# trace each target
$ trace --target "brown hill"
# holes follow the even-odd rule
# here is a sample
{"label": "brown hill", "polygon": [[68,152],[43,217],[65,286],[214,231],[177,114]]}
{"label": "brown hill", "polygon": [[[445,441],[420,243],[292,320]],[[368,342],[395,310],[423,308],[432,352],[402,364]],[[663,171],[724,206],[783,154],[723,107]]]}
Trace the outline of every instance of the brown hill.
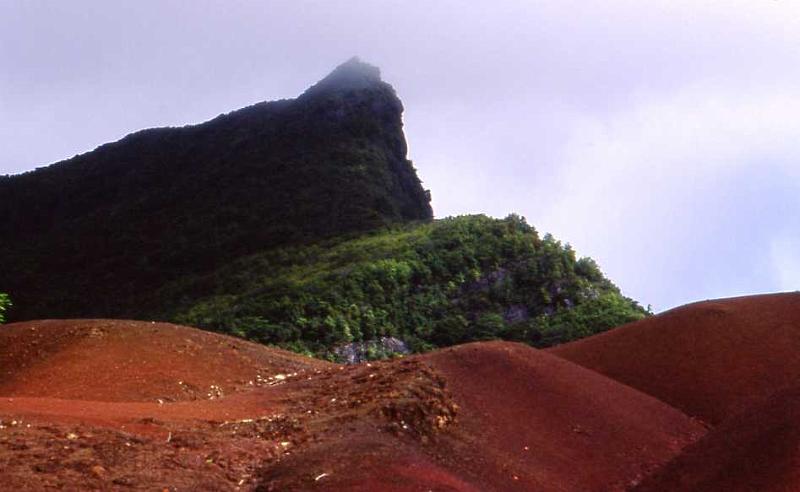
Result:
{"label": "brown hill", "polygon": [[491,342],[465,345],[431,354],[425,358],[446,380],[455,400],[461,405],[458,451],[477,450],[473,459],[483,464],[481,489],[556,490],[596,490],[621,488],[637,480],[666,457],[678,452],[685,444],[704,432],[704,428],[681,413],[657,400],[593,372],[522,344]]}
{"label": "brown hill", "polygon": [[[706,431],[701,425],[658,400],[550,354],[521,345],[502,342],[470,344],[422,356],[354,366],[336,366],[173,325],[98,320],[25,323],[4,327],[3,370],[13,376],[0,389],[0,482],[19,488],[110,488],[228,490],[438,490],[620,490],[641,480],[649,471],[665,463]],[[197,392],[190,398],[170,388],[170,380],[195,376],[192,384],[204,390],[212,384],[226,388],[221,395]],[[258,369],[265,375],[253,385],[238,385]],[[15,372],[11,367],[33,356],[29,365]],[[185,401],[154,400],[163,394]],[[51,337],[37,337],[45,329]]]}
{"label": "brown hill", "polygon": [[[495,342],[468,344],[409,359],[405,363],[423,363],[446,388],[446,400],[457,405],[456,421],[450,423],[447,412],[410,410],[394,438],[355,424],[356,430],[316,444],[269,469],[264,479],[276,490],[304,490],[314,485],[312,469],[326,471],[324,490],[573,490],[622,490],[635,483],[655,467],[677,454],[683,446],[704,433],[705,428],[660,401],[561,359],[521,344]],[[443,409],[448,405],[427,405],[428,409]],[[428,415],[416,420],[413,415]],[[430,402],[430,394],[422,400]]]}
{"label": "brown hill", "polygon": [[550,349],[551,353],[586,367],[649,394],[694,416],[715,424],[783,388],[795,385],[800,377],[800,292],[734,298],[694,303],[585,339]]}
{"label": "brown hill", "polygon": [[266,382],[271,375],[327,366],[325,362],[234,338],[170,324],[115,320],[48,320],[17,323],[2,326],[0,332],[0,395],[107,401],[165,401],[203,399],[236,391],[242,387]]}
{"label": "brown hill", "polygon": [[678,492],[739,492],[754,491],[771,492],[800,490],[800,388],[781,392],[737,416],[728,419],[697,442],[689,447],[678,457],[634,489],[637,492],[673,491]]}

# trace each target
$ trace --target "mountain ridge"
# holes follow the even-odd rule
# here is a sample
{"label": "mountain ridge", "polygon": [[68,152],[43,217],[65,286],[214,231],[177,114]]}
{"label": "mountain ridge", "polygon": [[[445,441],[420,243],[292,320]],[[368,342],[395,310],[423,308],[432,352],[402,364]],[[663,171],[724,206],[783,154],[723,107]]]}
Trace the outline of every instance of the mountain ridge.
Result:
{"label": "mountain ridge", "polygon": [[[136,291],[152,287],[155,282],[214,267],[243,254],[278,245],[304,243],[349,232],[367,231],[397,222],[432,220],[430,200],[408,158],[401,116],[403,108],[393,89],[378,77],[356,86],[307,92],[295,99],[258,103],[196,125],[141,130],[92,151],[31,172],[0,179],[0,233],[16,240],[0,250],[0,261],[11,268],[0,280],[0,291],[13,292],[16,308],[11,314],[13,319],[82,315],[117,316],[134,311]],[[127,301],[105,295],[109,288],[122,289]],[[91,304],[76,297],[76,292],[91,292],[94,298]],[[344,74],[355,69],[352,59],[344,64]],[[88,279],[104,285],[94,290]],[[77,283],[69,279],[76,275],[85,281]],[[60,285],[50,289],[54,277]],[[105,265],[95,265],[98,257]]]}
{"label": "mountain ridge", "polygon": [[[232,116],[250,111],[254,112],[272,107],[276,108],[302,98],[317,96],[324,90],[352,90],[369,88],[370,85],[381,86],[394,92],[394,87],[382,80],[379,68],[363,61],[358,56],[354,56],[339,65],[327,75],[295,97],[261,101],[229,111],[221,113],[198,123],[189,123],[181,125],[167,125],[150,127],[132,131],[115,140],[99,144],[93,149],[78,153],[70,157],[28,170],[13,174],[0,174],[0,180],[19,177],[32,174],[57,165],[64,165],[76,159],[99,150],[103,150],[139,138],[156,134],[162,131],[179,130],[189,130],[209,124],[225,120]],[[340,83],[342,80],[353,82],[349,85]],[[360,81],[357,74],[366,73]],[[345,75],[338,77],[334,75]],[[339,83],[333,87],[334,83]]]}

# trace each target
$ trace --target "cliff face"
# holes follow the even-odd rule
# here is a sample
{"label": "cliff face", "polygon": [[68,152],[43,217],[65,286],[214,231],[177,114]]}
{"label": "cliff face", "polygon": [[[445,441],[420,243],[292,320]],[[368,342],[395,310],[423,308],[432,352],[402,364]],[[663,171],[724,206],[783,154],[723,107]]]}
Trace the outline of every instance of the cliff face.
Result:
{"label": "cliff face", "polygon": [[378,69],[352,58],[294,100],[260,103],[195,126],[144,130],[90,152],[26,174],[0,178],[0,292],[10,292],[15,302],[14,319],[79,316],[136,316],[149,311],[141,304],[143,295],[185,275],[210,271],[241,256],[279,246],[313,242],[329,237],[375,229],[392,223],[431,220],[430,199],[407,156],[401,116],[403,108],[392,87],[381,80]]}

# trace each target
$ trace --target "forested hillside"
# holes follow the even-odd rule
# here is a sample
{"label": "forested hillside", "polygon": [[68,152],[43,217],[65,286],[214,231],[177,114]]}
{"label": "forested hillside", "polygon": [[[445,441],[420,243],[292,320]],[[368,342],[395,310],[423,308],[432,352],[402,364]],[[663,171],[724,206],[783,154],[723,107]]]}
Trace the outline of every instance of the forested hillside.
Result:
{"label": "forested hillside", "polygon": [[477,340],[500,339],[524,341],[540,348],[580,338],[644,317],[647,313],[636,302],[624,297],[589,258],[577,258],[573,250],[547,234],[543,238],[519,216],[512,215],[502,220],[479,216],[461,216],[418,225],[408,225],[347,240],[337,240],[306,247],[283,248],[243,258],[210,275],[184,279],[153,294],[159,298],[177,300],[175,305],[159,316],[184,323],[318,355],[329,355],[329,349],[345,343],[391,336],[399,338],[418,351]]}

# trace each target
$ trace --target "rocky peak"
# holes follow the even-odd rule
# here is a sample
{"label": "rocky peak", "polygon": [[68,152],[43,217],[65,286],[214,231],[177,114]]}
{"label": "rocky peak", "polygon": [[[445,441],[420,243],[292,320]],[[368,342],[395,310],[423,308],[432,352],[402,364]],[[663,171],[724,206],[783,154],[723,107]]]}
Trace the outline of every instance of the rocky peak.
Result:
{"label": "rocky peak", "polygon": [[336,92],[377,88],[390,87],[382,81],[379,68],[370,64],[363,62],[357,57],[353,57],[335,68],[330,74],[309,88],[302,96],[314,95],[325,92]]}

